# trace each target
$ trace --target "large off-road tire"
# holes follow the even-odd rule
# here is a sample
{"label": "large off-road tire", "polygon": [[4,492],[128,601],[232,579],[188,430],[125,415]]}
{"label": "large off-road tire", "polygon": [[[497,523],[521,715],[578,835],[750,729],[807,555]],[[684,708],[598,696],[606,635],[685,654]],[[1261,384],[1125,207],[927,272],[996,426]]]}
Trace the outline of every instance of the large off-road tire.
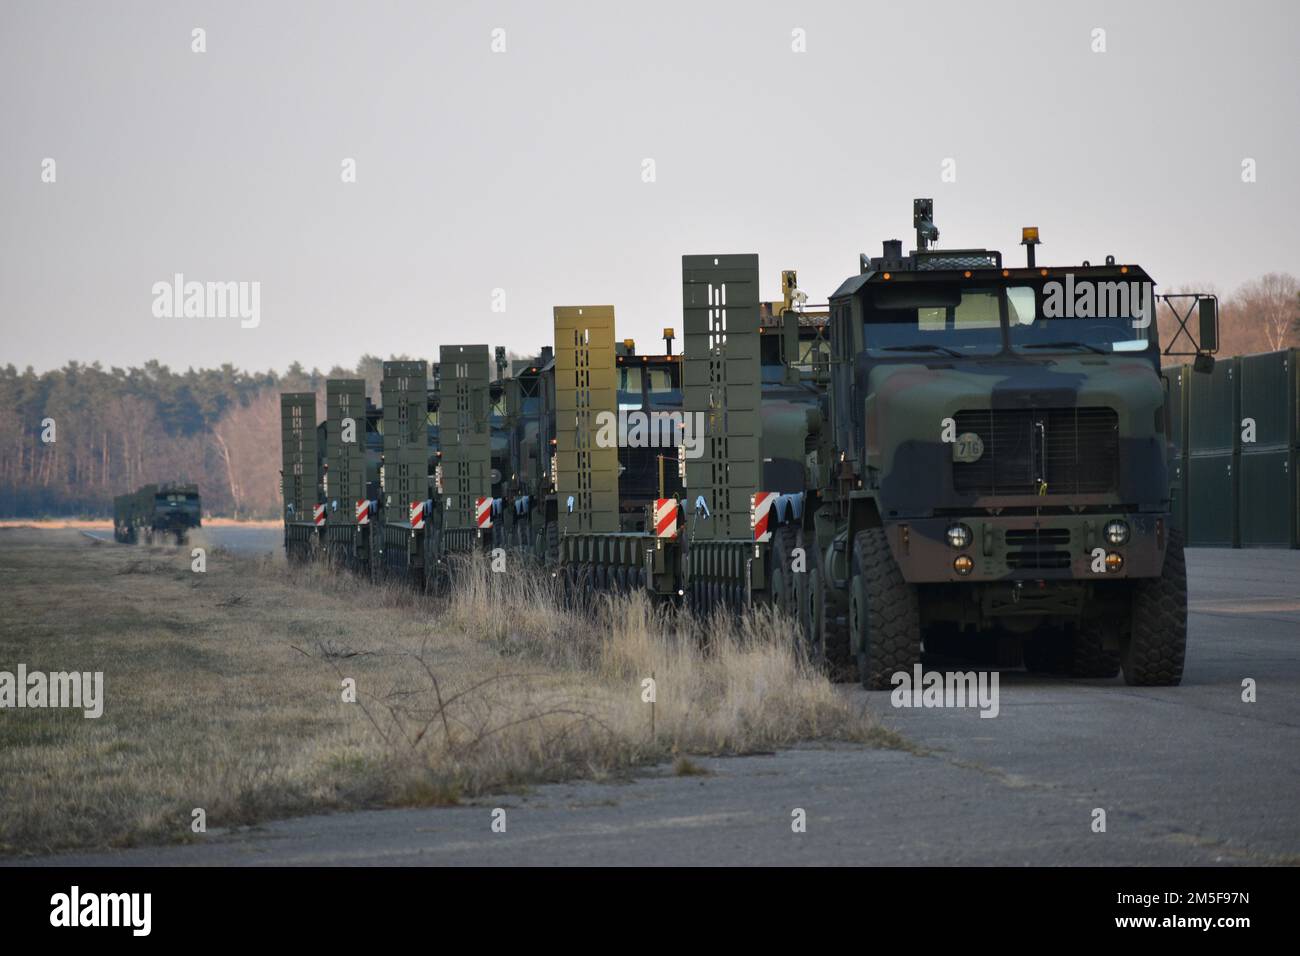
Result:
{"label": "large off-road tire", "polygon": [[1132,594],[1130,634],[1121,646],[1120,659],[1125,683],[1137,686],[1177,686],[1181,681],[1185,658],[1187,630],[1187,586],[1183,537],[1180,531],[1170,530],[1162,576],[1136,581]]}
{"label": "large off-road tire", "polygon": [[890,689],[892,674],[901,671],[911,673],[921,654],[921,632],[917,588],[906,583],[893,558],[883,529],[873,528],[858,532],[853,541],[849,618],[850,632],[859,646],[857,657],[859,677],[863,687],[869,690]]}
{"label": "large off-road tire", "polygon": [[557,522],[546,522],[544,526],[544,546],[543,563],[549,566],[557,564],[559,560],[559,530]]}
{"label": "large off-road tire", "polygon": [[811,663],[820,668],[826,668],[825,601],[824,584],[815,549],[806,550],[807,567],[804,573],[795,575],[795,599],[798,611],[797,618],[803,646]]}
{"label": "large off-road tire", "polygon": [[782,525],[775,530],[772,541],[770,580],[771,602],[774,606],[788,613],[793,617],[797,617],[797,606],[794,595],[796,587],[792,570],[792,553],[797,544],[797,529],[791,525]]}
{"label": "large off-road tire", "polygon": [[1084,619],[1067,638],[1066,645],[1065,671],[1068,676],[1078,678],[1114,678],[1121,672],[1118,650],[1106,648],[1107,636],[1116,630],[1115,623],[1105,619]]}
{"label": "large off-road tire", "polygon": [[831,612],[834,606],[831,597],[831,577],[829,569],[822,564],[819,557],[817,565],[817,576],[809,599],[817,602],[816,616],[820,623],[820,640],[828,675],[833,682],[840,683],[851,682],[857,678],[857,665],[852,652],[849,628],[845,617]]}

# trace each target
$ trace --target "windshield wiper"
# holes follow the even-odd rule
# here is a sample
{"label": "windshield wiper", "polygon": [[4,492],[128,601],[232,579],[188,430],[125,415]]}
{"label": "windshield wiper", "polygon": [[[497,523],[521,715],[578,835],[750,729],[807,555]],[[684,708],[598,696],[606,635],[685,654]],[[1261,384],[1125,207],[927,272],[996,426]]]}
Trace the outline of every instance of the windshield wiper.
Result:
{"label": "windshield wiper", "polygon": [[930,343],[920,343],[908,345],[897,345],[878,348],[881,351],[937,351],[942,352],[953,357],[963,357],[961,353],[953,349],[946,346]]}
{"label": "windshield wiper", "polygon": [[1079,341],[1065,340],[1045,343],[1034,343],[1026,344],[1020,347],[1027,349],[1062,348],[1074,347],[1087,349],[1098,354],[1108,354],[1105,350],[1095,345]]}

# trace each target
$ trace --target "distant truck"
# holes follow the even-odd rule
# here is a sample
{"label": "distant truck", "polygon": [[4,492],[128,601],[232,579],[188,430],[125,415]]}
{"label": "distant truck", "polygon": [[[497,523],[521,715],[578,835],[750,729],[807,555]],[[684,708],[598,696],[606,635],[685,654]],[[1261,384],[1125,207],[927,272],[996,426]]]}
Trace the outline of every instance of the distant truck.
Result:
{"label": "distant truck", "polygon": [[137,543],[142,535],[148,544],[171,536],[178,545],[185,543],[190,530],[201,527],[201,508],[198,487],[192,484],[167,483],[146,485],[134,493],[114,497],[114,536],[117,541],[125,543]]}

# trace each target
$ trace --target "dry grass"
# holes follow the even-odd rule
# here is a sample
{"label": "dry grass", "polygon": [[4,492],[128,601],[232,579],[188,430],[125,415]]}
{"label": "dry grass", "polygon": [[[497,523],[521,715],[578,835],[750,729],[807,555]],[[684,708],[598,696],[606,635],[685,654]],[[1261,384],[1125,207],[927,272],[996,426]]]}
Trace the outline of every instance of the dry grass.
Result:
{"label": "dry grass", "polygon": [[[565,609],[554,600],[552,577],[537,573],[491,574],[481,562],[464,568],[451,597],[439,602],[394,586],[376,588],[322,566],[289,567],[282,560],[238,558],[210,549],[205,575],[190,572],[188,550],[96,545],[75,531],[0,530],[0,571],[7,583],[0,609],[0,669],[104,671],[104,717],[88,721],[78,711],[0,711],[0,853],[189,840],[192,808],[205,808],[209,829],[306,812],[368,806],[449,804],[484,793],[577,776],[601,778],[678,756],[678,774],[700,769],[683,755],[751,752],[803,740],[837,738],[887,745],[893,742],[791,651],[787,625],[769,616],[702,622],[656,609],[638,597],[599,600],[583,609]],[[653,707],[643,700],[643,681],[653,675],[657,692]],[[356,703],[344,701],[343,681],[356,681]]]}

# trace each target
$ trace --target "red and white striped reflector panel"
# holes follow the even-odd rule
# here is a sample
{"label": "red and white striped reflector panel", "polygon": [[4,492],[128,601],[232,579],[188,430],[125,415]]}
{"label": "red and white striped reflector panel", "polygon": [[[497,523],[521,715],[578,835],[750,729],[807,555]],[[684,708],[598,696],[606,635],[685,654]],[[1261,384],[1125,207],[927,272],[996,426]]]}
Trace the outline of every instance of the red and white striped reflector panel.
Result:
{"label": "red and white striped reflector panel", "polygon": [[677,523],[678,503],[676,498],[655,499],[654,518],[655,533],[657,538],[675,539],[677,535]]}
{"label": "red and white striped reflector panel", "polygon": [[362,499],[357,501],[355,507],[356,523],[359,525],[365,525],[369,524],[370,518],[370,501]]}
{"label": "red and white striped reflector panel", "polygon": [[323,504],[318,504],[314,506],[314,522],[316,526],[323,526],[326,522],[326,506]]}
{"label": "red and white striped reflector panel", "polygon": [[411,502],[409,509],[410,524],[413,529],[418,530],[425,528],[425,513],[424,502]]}
{"label": "red and white striped reflector panel", "polygon": [[493,499],[485,497],[478,497],[476,500],[476,524],[479,529],[490,528],[492,525],[491,508]]}
{"label": "red and white striped reflector panel", "polygon": [[752,496],[751,513],[751,521],[754,531],[754,541],[758,543],[770,541],[772,534],[769,522],[771,509],[776,497],[775,493],[767,492],[758,492]]}

